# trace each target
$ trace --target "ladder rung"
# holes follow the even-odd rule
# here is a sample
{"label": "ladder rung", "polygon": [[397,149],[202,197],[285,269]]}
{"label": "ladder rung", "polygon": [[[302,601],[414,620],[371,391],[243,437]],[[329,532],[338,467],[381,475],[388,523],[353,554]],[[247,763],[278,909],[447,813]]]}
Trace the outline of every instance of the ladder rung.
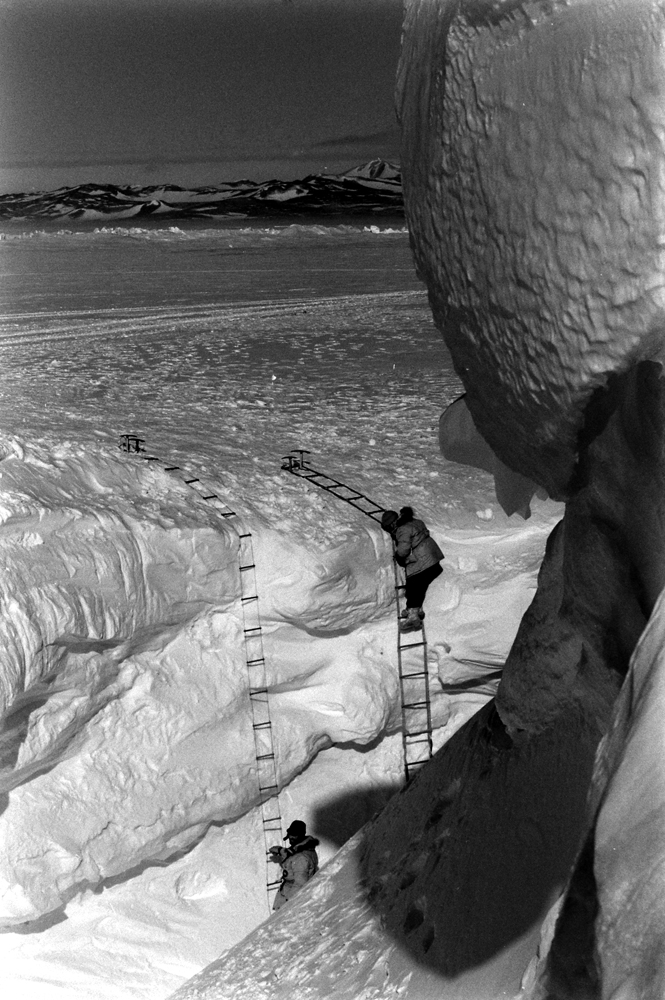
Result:
{"label": "ladder rung", "polygon": [[174,471],[179,470],[180,467],[175,466],[171,466],[169,467],[165,467],[165,471]]}
{"label": "ladder rung", "polygon": [[252,563],[252,564],[243,565],[239,567],[240,571],[246,571],[255,568],[256,564]]}
{"label": "ladder rung", "polygon": [[420,671],[422,672],[417,672],[405,674],[401,674],[400,677],[403,679],[407,679],[417,677],[427,677],[428,675],[427,671]]}
{"label": "ladder rung", "polygon": [[[416,737],[423,735],[430,737],[431,735],[431,731],[427,729],[424,730],[405,733],[405,737],[410,739]],[[427,742],[424,740],[414,740],[414,742]]]}
{"label": "ladder rung", "polygon": [[268,882],[267,884],[267,888],[270,889],[273,887],[281,885],[281,878],[280,880]]}
{"label": "ladder rung", "polygon": [[275,816],[263,819],[263,824],[265,828],[268,824],[273,823],[278,824],[281,830],[281,817],[279,814]]}
{"label": "ladder rung", "polygon": [[154,456],[142,456],[144,457],[146,461],[159,461],[158,457]]}
{"label": "ladder rung", "polygon": [[260,694],[265,694],[269,691],[267,687],[250,687],[249,691],[250,697]]}
{"label": "ladder rung", "polygon": [[245,533],[240,533],[238,537],[242,539],[251,537],[251,533],[247,532]]}
{"label": "ladder rung", "polygon": [[266,721],[259,723],[253,723],[252,726],[254,730],[268,729],[272,727],[271,721]]}
{"label": "ladder rung", "polygon": [[271,785],[259,786],[259,792],[267,792],[278,789],[278,784],[269,784]]}
{"label": "ladder rung", "polygon": [[427,707],[429,703],[427,700],[413,703],[404,703],[402,708],[409,709],[422,709]]}
{"label": "ladder rung", "polygon": [[237,516],[236,512],[232,511],[228,511],[226,512],[220,512],[222,517],[228,517]]}
{"label": "ladder rung", "polygon": [[404,644],[400,644],[399,648],[400,650],[419,647],[426,645],[425,641],[421,641],[423,642],[416,643]]}
{"label": "ladder rung", "polygon": [[244,628],[243,630],[245,634],[252,632],[261,631],[262,626],[255,626],[257,627]]}
{"label": "ladder rung", "polygon": [[202,499],[207,500],[214,499],[212,498],[217,498],[217,495],[215,494],[209,494],[211,495],[206,495],[202,496]]}
{"label": "ladder rung", "polygon": [[189,484],[201,481],[197,478],[191,478],[193,479],[185,480],[183,481],[187,484]]}
{"label": "ladder rung", "polygon": [[255,658],[246,661],[247,665],[250,666],[255,664],[264,662],[265,658],[263,656]]}
{"label": "ladder rung", "polygon": [[250,596],[241,598],[241,603],[246,603],[250,601],[257,600],[258,600],[258,595],[252,595]]}
{"label": "ladder rung", "polygon": [[262,760],[275,759],[275,754],[273,753],[268,753],[266,754],[258,755],[256,756],[256,760],[258,761]]}

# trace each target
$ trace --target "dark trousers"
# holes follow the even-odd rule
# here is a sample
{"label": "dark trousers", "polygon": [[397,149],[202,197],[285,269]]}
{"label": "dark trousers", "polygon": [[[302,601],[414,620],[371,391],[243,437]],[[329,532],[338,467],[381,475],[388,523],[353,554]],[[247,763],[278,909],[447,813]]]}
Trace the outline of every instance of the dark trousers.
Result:
{"label": "dark trousers", "polygon": [[429,584],[442,573],[442,566],[438,563],[435,564],[416,574],[406,577],[406,585],[405,589],[406,603],[407,608],[418,608],[422,607]]}

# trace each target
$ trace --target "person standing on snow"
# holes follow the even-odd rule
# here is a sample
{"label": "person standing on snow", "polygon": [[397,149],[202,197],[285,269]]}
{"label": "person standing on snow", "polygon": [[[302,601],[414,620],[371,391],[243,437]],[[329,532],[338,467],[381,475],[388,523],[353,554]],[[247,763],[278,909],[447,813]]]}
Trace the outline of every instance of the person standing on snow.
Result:
{"label": "person standing on snow", "polygon": [[282,865],[282,881],[273,905],[273,910],[278,910],[301,888],[311,879],[318,869],[318,857],[316,851],[319,841],[306,833],[306,825],[303,821],[295,820],[290,825],[283,840],[289,840],[289,847],[277,846],[269,848],[270,860]]}
{"label": "person standing on snow", "polygon": [[400,632],[408,632],[422,629],[422,621],[424,614],[422,607],[429,584],[442,573],[441,561],[444,555],[423,521],[415,518],[411,507],[405,506],[400,509],[400,513],[390,510],[384,512],[381,519],[381,526],[394,538],[396,562],[405,567],[406,577],[406,614],[402,613],[404,621],[400,622]]}

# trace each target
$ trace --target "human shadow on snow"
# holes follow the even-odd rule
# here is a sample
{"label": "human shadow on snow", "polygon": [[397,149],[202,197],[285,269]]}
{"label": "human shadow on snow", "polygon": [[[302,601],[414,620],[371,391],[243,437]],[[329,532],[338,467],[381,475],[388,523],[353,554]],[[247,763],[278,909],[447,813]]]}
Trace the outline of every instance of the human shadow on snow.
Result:
{"label": "human shadow on snow", "polygon": [[[564,886],[584,836],[586,825],[586,799],[599,732],[571,708],[546,731],[514,745],[506,734],[492,700],[470,719],[368,826],[358,852],[362,889],[371,907],[380,915],[382,927],[419,963],[451,979],[483,966],[512,945],[531,955],[543,917]],[[326,805],[321,825],[344,812],[353,806],[351,795]]]}

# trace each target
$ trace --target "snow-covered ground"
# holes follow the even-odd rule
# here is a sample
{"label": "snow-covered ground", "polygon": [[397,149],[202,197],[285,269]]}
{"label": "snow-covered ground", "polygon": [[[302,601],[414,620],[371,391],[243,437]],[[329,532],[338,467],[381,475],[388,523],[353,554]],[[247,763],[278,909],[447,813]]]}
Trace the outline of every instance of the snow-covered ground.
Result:
{"label": "snow-covered ground", "polygon": [[[30,921],[0,934],[3,980],[13,997],[34,1000],[162,998],[268,917],[263,839],[256,804],[240,639],[232,528],[182,480],[196,475],[241,516],[253,534],[271,690],[285,821],[302,817],[320,841],[323,863],[385,803],[402,780],[401,740],[397,732],[396,636],[389,541],[372,520],[281,470],[281,457],[296,446],[310,449],[313,464],[365,492],[386,507],[412,503],[446,552],[445,573],[431,587],[426,606],[437,746],[494,692],[503,660],[531,597],[546,538],[561,511],[555,503],[535,501],[529,522],[501,513],[488,475],[446,462],[437,451],[438,414],[461,391],[416,279],[402,291],[320,294],[250,305],[216,302],[61,311],[50,309],[6,317],[1,343],[9,361],[0,372],[4,428],[0,544],[11,561],[4,627],[17,638],[3,682],[10,702],[25,688],[36,697],[6,730],[8,753],[18,754],[22,785],[5,772],[10,802],[0,819],[10,861],[2,875],[14,922],[30,912]],[[138,431],[162,464],[120,454],[118,434]],[[61,684],[42,691],[44,651]],[[361,248],[345,246],[336,259],[361,267]],[[66,656],[49,659],[65,637]],[[56,566],[60,574],[55,594],[48,591]],[[78,709],[67,691],[85,694]],[[86,635],[96,648],[75,645]]]}

